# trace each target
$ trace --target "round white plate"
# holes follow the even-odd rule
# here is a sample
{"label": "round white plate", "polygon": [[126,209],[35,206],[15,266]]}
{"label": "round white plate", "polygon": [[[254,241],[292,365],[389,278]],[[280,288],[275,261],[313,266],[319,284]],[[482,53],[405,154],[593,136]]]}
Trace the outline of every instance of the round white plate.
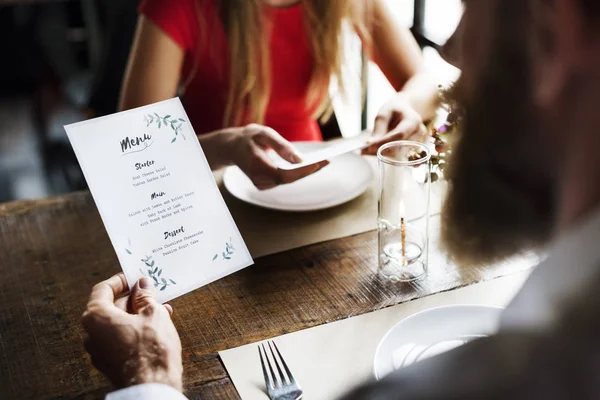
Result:
{"label": "round white plate", "polygon": [[[330,164],[318,172],[295,182],[264,191],[260,191],[254,186],[249,178],[237,167],[230,167],[226,169],[223,178],[226,189],[235,197],[248,203],[267,208],[286,211],[314,211],[333,207],[347,202],[354,199],[364,193],[371,185],[373,178],[372,168],[364,158],[354,153],[348,153],[332,159]],[[327,143],[317,142],[300,142],[293,145],[302,153],[306,153],[326,147]]]}
{"label": "round white plate", "polygon": [[377,380],[400,368],[456,348],[474,339],[491,335],[496,332],[502,308],[498,307],[474,305],[453,305],[429,309],[415,314],[404,319],[398,323],[387,333],[379,344],[375,354],[374,363],[374,373]]}

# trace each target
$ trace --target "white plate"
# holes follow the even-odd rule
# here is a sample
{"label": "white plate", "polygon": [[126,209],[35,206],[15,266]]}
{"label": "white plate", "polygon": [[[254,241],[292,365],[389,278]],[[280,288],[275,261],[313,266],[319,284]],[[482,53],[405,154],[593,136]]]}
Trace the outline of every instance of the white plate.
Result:
{"label": "white plate", "polygon": [[375,354],[374,363],[374,373],[377,380],[400,368],[456,348],[474,339],[491,335],[496,332],[502,308],[498,307],[475,305],[452,305],[429,309],[415,314],[402,320],[387,333],[379,344]]}
{"label": "white plate", "polygon": [[[232,195],[245,202],[267,208],[286,211],[314,211],[333,207],[347,202],[356,198],[370,188],[373,178],[373,172],[369,163],[360,155],[353,153],[348,153],[332,159],[330,164],[318,172],[314,174],[290,184],[284,185],[265,191],[258,191],[249,178],[237,167],[230,167],[226,169],[223,179],[225,187]],[[302,142],[293,144],[302,153],[306,153],[327,147],[327,143],[317,142]]]}

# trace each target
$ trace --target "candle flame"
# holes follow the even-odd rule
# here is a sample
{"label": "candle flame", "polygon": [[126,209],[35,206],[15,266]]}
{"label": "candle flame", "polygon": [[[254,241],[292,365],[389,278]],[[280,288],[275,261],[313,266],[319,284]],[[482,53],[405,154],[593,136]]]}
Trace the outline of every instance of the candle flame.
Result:
{"label": "candle flame", "polygon": [[400,218],[404,218],[406,213],[406,210],[405,205],[403,200],[400,201],[399,210],[399,214]]}

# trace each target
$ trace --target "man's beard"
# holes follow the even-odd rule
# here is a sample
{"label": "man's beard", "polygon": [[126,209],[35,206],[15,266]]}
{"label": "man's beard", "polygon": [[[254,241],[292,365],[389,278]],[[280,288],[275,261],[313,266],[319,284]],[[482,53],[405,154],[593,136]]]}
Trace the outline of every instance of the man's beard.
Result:
{"label": "man's beard", "polygon": [[[463,117],[460,136],[454,145],[453,154],[446,171],[450,183],[447,197],[442,214],[442,243],[452,258],[461,266],[473,266],[496,262],[525,251],[534,249],[547,242],[553,231],[555,203],[553,161],[548,155],[547,149],[540,133],[531,99],[531,69],[526,56],[523,43],[512,43],[514,38],[498,36],[494,45],[489,66],[483,74],[470,98],[464,98],[460,81],[454,89],[456,100],[462,105]],[[523,48],[520,53],[514,46]]]}

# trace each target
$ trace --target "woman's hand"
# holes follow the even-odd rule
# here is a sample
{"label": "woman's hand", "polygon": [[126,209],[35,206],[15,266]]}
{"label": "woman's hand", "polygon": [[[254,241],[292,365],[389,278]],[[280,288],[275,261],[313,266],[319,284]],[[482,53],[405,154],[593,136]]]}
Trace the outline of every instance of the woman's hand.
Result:
{"label": "woman's hand", "polygon": [[161,305],[154,298],[154,283],[147,277],[140,279],[132,289],[131,293],[127,293],[127,283],[123,274],[120,273],[94,286],[85,312],[82,317],[82,324],[87,335],[84,344],[94,366],[107,376],[112,383],[119,388],[144,383],[161,383],[169,385],[178,390],[182,391],[182,363],[180,338],[171,320],[172,309],[170,305]]}
{"label": "woman's hand", "polygon": [[234,137],[227,141],[232,160],[252,181],[259,190],[266,190],[284,184],[291,183],[314,173],[330,163],[326,161],[293,170],[283,170],[276,167],[267,152],[270,148],[289,163],[298,163],[302,161],[301,157],[296,153],[294,147],[274,130],[268,127],[256,124],[252,124],[234,131]]}
{"label": "woman's hand", "polygon": [[399,140],[408,140],[423,141],[427,134],[427,130],[424,124],[421,116],[411,105],[408,99],[403,93],[399,93],[393,98],[386,102],[380,110],[375,120],[372,138],[370,140],[370,145],[362,151],[364,155],[376,155],[379,147],[388,142]]}

